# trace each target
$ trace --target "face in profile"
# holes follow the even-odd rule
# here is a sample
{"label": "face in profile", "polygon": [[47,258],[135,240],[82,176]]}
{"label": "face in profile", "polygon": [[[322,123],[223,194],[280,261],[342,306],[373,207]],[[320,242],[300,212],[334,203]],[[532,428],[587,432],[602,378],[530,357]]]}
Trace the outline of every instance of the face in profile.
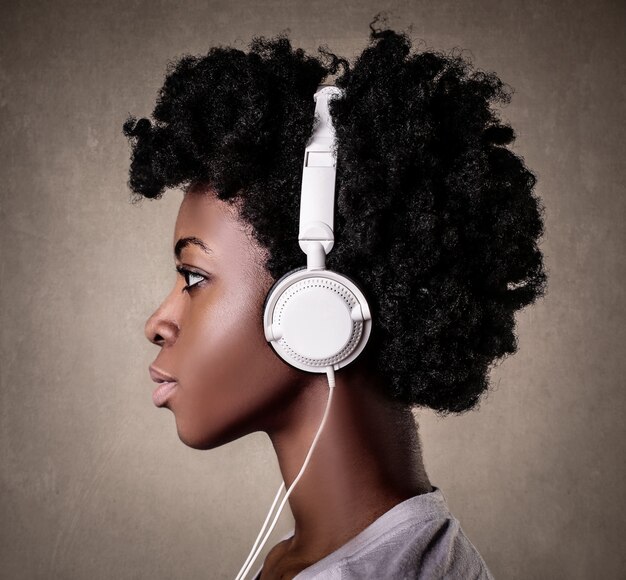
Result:
{"label": "face in profile", "polygon": [[173,249],[178,272],[173,289],[145,323],[146,337],[161,349],[153,364],[156,369],[173,377],[177,384],[154,398],[155,404],[169,408],[174,415],[179,438],[188,445],[200,449],[210,449],[252,432],[270,427],[268,421],[277,416],[277,410],[294,396],[304,373],[281,361],[266,340],[263,331],[263,302],[274,280],[264,266],[265,252],[253,239],[247,225],[238,219],[237,208],[219,199],[211,189],[197,186],[187,191],[181,204],[175,225]]}

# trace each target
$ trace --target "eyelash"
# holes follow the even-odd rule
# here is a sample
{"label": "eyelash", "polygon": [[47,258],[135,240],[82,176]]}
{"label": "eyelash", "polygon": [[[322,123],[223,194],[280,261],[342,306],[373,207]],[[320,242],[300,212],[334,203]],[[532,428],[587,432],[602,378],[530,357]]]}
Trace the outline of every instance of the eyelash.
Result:
{"label": "eyelash", "polygon": [[[181,266],[176,266],[175,270],[184,277],[185,281],[188,284],[181,290],[184,292],[189,292],[193,288],[201,284],[209,278],[201,274],[192,271],[185,268]],[[203,279],[200,281],[190,285],[187,280],[187,276],[194,276]]]}

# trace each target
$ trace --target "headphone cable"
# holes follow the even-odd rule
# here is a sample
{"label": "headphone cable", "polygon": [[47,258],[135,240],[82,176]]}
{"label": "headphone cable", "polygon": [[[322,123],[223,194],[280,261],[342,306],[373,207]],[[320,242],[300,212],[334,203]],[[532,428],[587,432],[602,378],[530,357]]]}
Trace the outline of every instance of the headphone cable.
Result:
{"label": "headphone cable", "polygon": [[335,378],[334,369],[332,365],[326,368],[326,372],[329,386],[329,394],[324,414],[316,435],[308,452],[300,471],[288,490],[279,507],[278,513],[276,515],[260,546],[256,547],[263,532],[281,491],[283,490],[285,485],[284,480],[279,488],[269,512],[253,546],[250,553],[239,572],[235,580],[243,580],[247,574],[270,535],[274,528],[281,513],[286,501],[297,483],[301,477],[309,461],[321,433],[326,422],[332,400],[332,396],[335,385]]}

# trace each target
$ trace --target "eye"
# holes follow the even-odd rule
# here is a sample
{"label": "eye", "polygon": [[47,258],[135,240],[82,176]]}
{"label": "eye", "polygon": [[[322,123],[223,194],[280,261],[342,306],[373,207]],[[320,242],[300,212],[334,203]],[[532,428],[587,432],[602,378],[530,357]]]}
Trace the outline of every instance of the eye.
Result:
{"label": "eye", "polygon": [[[187,284],[182,290],[184,293],[185,291],[189,292],[189,290],[200,284],[209,278],[196,272],[187,269],[181,266],[176,266],[176,271],[183,276]],[[200,280],[190,285],[189,279],[187,279],[192,277]]]}

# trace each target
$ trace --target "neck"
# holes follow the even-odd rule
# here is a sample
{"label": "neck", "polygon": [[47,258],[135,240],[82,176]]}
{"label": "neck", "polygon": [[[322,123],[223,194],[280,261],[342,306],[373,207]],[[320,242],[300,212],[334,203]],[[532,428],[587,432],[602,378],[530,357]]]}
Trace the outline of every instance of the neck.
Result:
{"label": "neck", "polygon": [[[348,367],[336,372],[336,385],[326,423],[305,470],[288,499],[295,522],[295,535],[288,548],[291,555],[299,554],[301,559],[313,563],[335,550],[356,535],[389,509],[412,496],[431,491],[431,486],[424,469],[417,427],[410,409],[387,400],[381,395],[380,386],[369,376]],[[326,374],[318,374],[311,379],[292,400],[277,424],[267,431],[276,452],[281,472],[287,489],[297,476],[320,425],[329,395]]]}

